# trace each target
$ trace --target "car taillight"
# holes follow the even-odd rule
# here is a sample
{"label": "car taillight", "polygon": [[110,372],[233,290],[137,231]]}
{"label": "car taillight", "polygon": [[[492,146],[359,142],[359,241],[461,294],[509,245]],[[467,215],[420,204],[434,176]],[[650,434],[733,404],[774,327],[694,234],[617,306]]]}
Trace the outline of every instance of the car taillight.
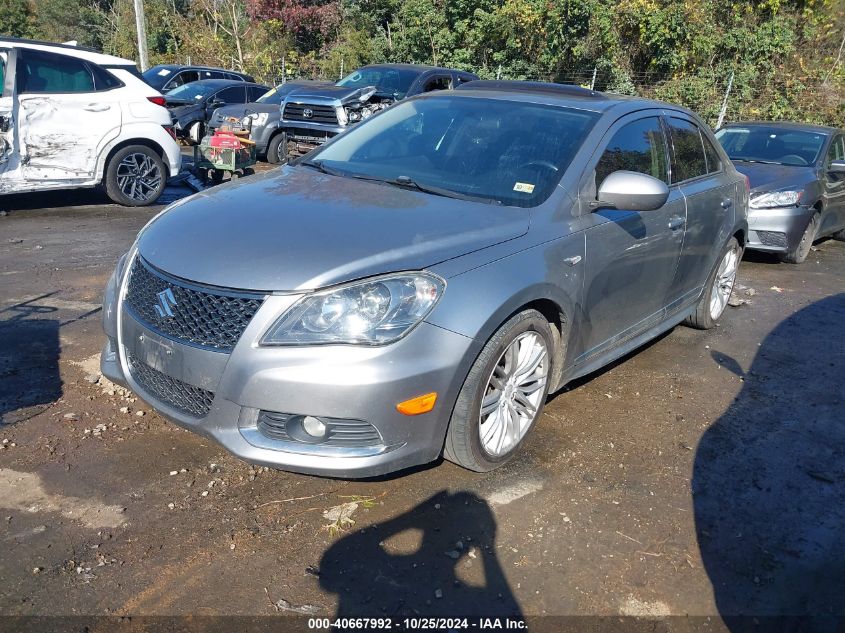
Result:
{"label": "car taillight", "polygon": [[146,97],[149,101],[157,105],[164,107],[166,106],[166,100],[164,96],[154,96]]}
{"label": "car taillight", "polygon": [[175,140],[178,140],[174,129],[173,126],[169,126],[165,125],[166,126],[162,126],[167,133]]}

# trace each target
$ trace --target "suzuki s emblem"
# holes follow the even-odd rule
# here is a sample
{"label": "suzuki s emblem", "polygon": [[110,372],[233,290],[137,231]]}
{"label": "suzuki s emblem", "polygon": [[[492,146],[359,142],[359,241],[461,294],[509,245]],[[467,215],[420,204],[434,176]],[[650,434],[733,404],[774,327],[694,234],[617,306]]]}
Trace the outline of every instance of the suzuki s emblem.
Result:
{"label": "suzuki s emblem", "polygon": [[312,118],[314,114],[313,110],[309,108],[305,108],[304,110],[303,108],[303,117],[307,119],[311,119]]}
{"label": "suzuki s emblem", "polygon": [[177,302],[171,289],[169,288],[157,293],[158,300],[153,306],[159,318],[174,317],[174,312],[172,311],[172,307],[176,306]]}

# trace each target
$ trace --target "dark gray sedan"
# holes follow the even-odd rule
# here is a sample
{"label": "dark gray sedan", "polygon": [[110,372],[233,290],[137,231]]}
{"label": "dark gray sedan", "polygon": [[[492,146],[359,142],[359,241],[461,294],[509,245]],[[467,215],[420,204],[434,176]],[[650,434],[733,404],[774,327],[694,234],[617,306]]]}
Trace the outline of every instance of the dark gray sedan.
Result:
{"label": "dark gray sedan", "polygon": [[246,104],[221,107],[216,109],[209,122],[209,129],[213,131],[228,122],[247,123],[246,118],[251,118],[251,139],[256,142],[256,149],[258,154],[274,165],[284,161],[286,136],[280,125],[281,115],[281,104],[288,95],[301,89],[322,87],[332,85],[331,82],[311,80],[291,80],[268,91],[256,100]]}
{"label": "dark gray sedan", "polygon": [[746,239],[747,186],[701,120],[686,109],[657,102],[605,95],[574,87],[514,82],[472,82],[465,88],[406,99],[337,137],[299,162],[177,202],[150,222],[117,267],[105,291],[103,374],[129,387],[169,419],[215,440],[243,459],[283,469],[344,477],[373,476],[444,457],[474,471],[488,471],[505,463],[519,450],[541,413],[548,394],[622,356],[683,321],[696,328],[711,328],[726,308]]}
{"label": "dark gray sedan", "polygon": [[749,122],[728,125],[717,131],[716,136],[739,171],[749,178],[751,190],[750,197],[748,249],[778,253],[783,261],[801,264],[806,258],[815,239],[831,235],[845,240],[845,135],[842,130],[828,127],[786,122]]}

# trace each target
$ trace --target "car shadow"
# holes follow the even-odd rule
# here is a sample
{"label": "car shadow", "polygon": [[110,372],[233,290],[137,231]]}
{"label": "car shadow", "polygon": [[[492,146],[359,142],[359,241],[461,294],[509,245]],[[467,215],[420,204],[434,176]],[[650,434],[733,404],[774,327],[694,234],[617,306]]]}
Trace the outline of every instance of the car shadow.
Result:
{"label": "car shadow", "polygon": [[521,617],[521,609],[508,584],[496,554],[496,521],[487,502],[473,493],[441,491],[412,509],[396,517],[357,531],[336,541],[323,555],[319,568],[321,588],[338,595],[337,618],[390,616],[395,617]]}
{"label": "car shadow", "polygon": [[723,415],[704,433],[697,449],[693,471],[692,490],[697,535],[704,565],[711,581],[717,608],[731,631],[762,630],[841,631],[845,625],[845,456],[845,298],[845,292],[809,305],[782,322],[765,338],[749,370],[745,373],[735,360],[722,353],[716,360],[744,378],[743,389]]}
{"label": "car shadow", "polygon": [[59,332],[61,324],[58,319],[42,317],[56,312],[56,308],[33,305],[37,301],[50,295],[45,295],[0,309],[0,428],[22,421],[38,413],[62,396],[62,382],[59,370],[60,343]]}

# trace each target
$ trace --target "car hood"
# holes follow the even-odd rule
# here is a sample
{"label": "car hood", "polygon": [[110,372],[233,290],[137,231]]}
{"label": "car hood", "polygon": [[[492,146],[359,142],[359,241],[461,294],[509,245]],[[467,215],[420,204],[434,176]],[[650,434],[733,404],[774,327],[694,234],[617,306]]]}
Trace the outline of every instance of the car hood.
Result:
{"label": "car hood", "polygon": [[735,166],[738,171],[748,177],[752,192],[760,192],[791,189],[802,189],[816,177],[811,167],[753,163],[741,161],[734,161]]}
{"label": "car hood", "polygon": [[447,198],[372,182],[326,175],[308,168],[287,166],[245,181],[224,185],[176,203],[145,227],[138,238],[138,247],[144,258],[156,267],[187,280],[229,288],[271,291],[294,291],[318,288],[382,273],[419,269],[515,238],[528,231],[529,210]]}
{"label": "car hood", "polygon": [[362,94],[373,91],[374,86],[358,88],[344,87],[330,85],[321,87],[311,87],[297,90],[287,98],[297,102],[308,101],[309,97],[324,99],[334,99],[339,101],[344,105],[359,100]]}
{"label": "car hood", "polygon": [[225,106],[216,109],[212,117],[213,122],[221,121],[228,117],[233,117],[239,119],[243,118],[247,113],[259,113],[276,114],[280,115],[280,104],[250,103],[244,104]]}

